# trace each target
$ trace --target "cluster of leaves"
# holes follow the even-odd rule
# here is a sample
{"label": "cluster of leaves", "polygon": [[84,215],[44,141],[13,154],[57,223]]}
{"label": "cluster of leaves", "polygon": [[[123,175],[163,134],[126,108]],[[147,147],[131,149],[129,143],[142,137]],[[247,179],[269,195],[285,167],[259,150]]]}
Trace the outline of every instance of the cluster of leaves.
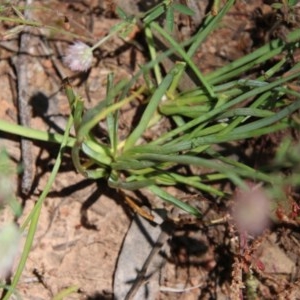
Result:
{"label": "cluster of leaves", "polygon": [[[117,31],[128,32],[129,28],[139,20],[148,40],[151,62],[143,66],[131,81],[123,81],[114,86],[112,74],[108,79],[106,98],[93,108],[84,113],[82,100],[76,96],[70,85],[66,85],[77,135],[72,148],[72,157],[76,169],[88,178],[106,177],[111,187],[132,190],[145,187],[161,198],[199,217],[199,212],[162,189],[162,186],[183,184],[214,195],[225,196],[224,192],[214,188],[212,183],[217,180],[230,179],[235,185],[246,188],[244,178],[267,183],[272,186],[278,186],[282,178],[261,171],[223,155],[220,151],[216,151],[215,145],[258,136],[289,128],[299,126],[290,116],[300,108],[299,93],[288,85],[300,75],[300,66],[299,62],[289,68],[289,58],[295,49],[299,47],[299,29],[288,34],[287,41],[275,40],[248,55],[204,76],[191,58],[201,43],[212,31],[235,1],[229,1],[216,16],[208,16],[199,30],[192,38],[183,44],[179,44],[168,31],[172,30],[173,12],[176,8],[182,13],[193,13],[168,1],[164,1],[139,19],[127,16],[124,12],[120,11],[122,19]],[[146,107],[133,131],[123,140],[119,140],[118,131],[118,122],[121,108],[144,92],[150,95]],[[153,118],[157,121],[164,116],[171,118],[175,125],[173,129],[161,135],[158,139],[145,143],[140,143],[144,134],[153,124]],[[198,82],[198,88],[178,93],[178,85],[185,72],[192,72]],[[159,62],[172,53],[176,53],[182,60],[175,63],[171,71],[163,77]],[[98,141],[93,134],[93,128],[104,119],[107,124],[109,143],[105,144]],[[200,175],[187,175],[173,170],[176,165],[200,166],[209,171]],[[154,36],[162,36],[171,46],[169,50],[159,56],[156,51]],[[137,91],[128,95],[139,76],[144,76],[146,84]],[[272,66],[255,79],[251,79],[255,74],[252,70],[256,69],[267,62]],[[166,13],[166,29],[162,28],[155,20]],[[153,69],[157,83],[149,82],[149,73]],[[288,68],[284,76],[280,76],[282,68]],[[90,159],[82,163],[82,153]]]}

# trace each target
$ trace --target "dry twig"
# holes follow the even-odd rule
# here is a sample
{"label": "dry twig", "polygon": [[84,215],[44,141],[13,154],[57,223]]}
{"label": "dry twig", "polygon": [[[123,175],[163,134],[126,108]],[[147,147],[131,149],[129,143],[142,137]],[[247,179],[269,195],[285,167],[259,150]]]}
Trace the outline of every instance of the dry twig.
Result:
{"label": "dry twig", "polygon": [[[20,36],[18,57],[14,62],[17,75],[17,91],[18,97],[17,97],[19,121],[22,126],[30,127],[30,112],[28,102],[27,92],[28,88],[28,84],[27,71],[28,73],[27,55],[25,54],[28,50],[30,37],[29,33],[26,30],[26,26]],[[23,172],[22,181],[21,185],[22,193],[27,194],[30,192],[32,186],[33,178],[33,166],[32,147],[32,142],[23,138],[21,140],[21,152],[23,167],[24,168]],[[24,18],[29,19],[30,15],[30,11],[27,7],[32,4],[33,0],[26,0],[26,4],[24,12]]]}

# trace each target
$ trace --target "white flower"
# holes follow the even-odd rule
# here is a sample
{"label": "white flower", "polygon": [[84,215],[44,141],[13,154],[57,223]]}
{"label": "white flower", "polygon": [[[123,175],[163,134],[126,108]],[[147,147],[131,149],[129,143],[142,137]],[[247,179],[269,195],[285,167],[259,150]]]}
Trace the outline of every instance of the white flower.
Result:
{"label": "white flower", "polygon": [[74,71],[87,71],[91,66],[93,57],[93,53],[92,48],[82,42],[78,41],[73,44],[73,45],[69,46],[66,52],[66,56],[64,56],[63,60],[66,65],[68,65],[69,68]]}
{"label": "white flower", "polygon": [[21,237],[21,233],[17,226],[16,225],[12,223],[13,224],[8,224],[1,228],[0,233],[0,280],[5,278],[9,275],[12,270],[12,267],[15,259],[18,253],[19,248],[19,244]]}

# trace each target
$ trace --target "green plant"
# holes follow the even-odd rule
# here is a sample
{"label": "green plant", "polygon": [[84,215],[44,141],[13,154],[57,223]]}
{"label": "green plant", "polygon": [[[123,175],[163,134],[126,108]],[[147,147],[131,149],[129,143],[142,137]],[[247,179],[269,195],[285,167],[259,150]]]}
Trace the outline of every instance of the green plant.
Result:
{"label": "green plant", "polygon": [[[281,130],[300,127],[293,116],[300,107],[300,95],[290,84],[299,78],[300,64],[296,63],[290,68],[287,60],[299,46],[300,29],[297,29],[288,34],[286,41],[278,39],[235,61],[206,75],[202,74],[192,58],[203,41],[210,35],[233,4],[234,0],[229,0],[215,15],[211,14],[206,17],[201,28],[188,40],[180,44],[171,35],[174,14],[175,10],[187,14],[192,14],[190,10],[171,1],[163,1],[145,14],[133,17],[120,10],[119,15],[122,20],[105,39],[116,33],[125,37],[135,25],[145,32],[151,60],[140,68],[131,80],[125,80],[115,84],[113,74],[108,75],[106,96],[93,109],[85,110],[84,101],[74,90],[66,79],[64,85],[71,111],[68,125],[63,136],[26,128],[0,120],[0,130],[35,139],[51,142],[60,143],[61,147],[50,179],[34,209],[22,227],[30,225],[29,232],[20,264],[12,284],[15,288],[25,264],[32,242],[43,202],[59,169],[64,147],[72,148],[72,160],[77,171],[86,177],[95,179],[106,178],[110,187],[122,190],[133,190],[145,188],[162,199],[200,218],[202,213],[163,188],[169,186],[186,186],[214,196],[226,197],[228,193],[218,188],[215,182],[229,179],[235,186],[246,189],[245,179],[262,182],[272,188],[282,186],[282,178],[262,169],[256,169],[229,156],[223,155],[219,145],[272,133]],[[119,135],[119,117],[124,106],[139,97],[145,97],[147,104],[135,128],[122,140]],[[145,141],[143,137],[156,123],[165,118],[170,119],[174,127],[163,133],[156,140]],[[193,74],[196,79],[196,89],[179,91],[178,85],[184,73]],[[92,131],[100,122],[106,122],[108,142],[103,144]],[[180,59],[167,74],[163,73],[161,62],[175,52]],[[169,49],[160,55],[154,43],[157,37],[161,38],[169,45]],[[197,167],[196,173],[188,174],[181,170],[183,165]],[[82,54],[91,56],[95,46],[86,46]],[[257,75],[257,68],[260,68],[269,61],[269,66],[262,75]],[[166,28],[162,27],[156,20],[165,14],[166,18]],[[69,137],[69,129],[74,122],[75,137]],[[136,90],[136,83],[142,77],[145,83]],[[26,25],[39,26],[36,22],[27,21]],[[81,69],[86,70],[91,60]],[[283,67],[287,70],[283,76],[281,71]]]}
{"label": "green plant", "polygon": [[[149,50],[153,57],[130,82],[123,82],[113,85],[112,77],[108,77],[107,97],[91,110],[83,112],[83,104],[80,100],[73,111],[76,133],[76,140],[72,150],[72,158],[77,171],[90,178],[106,177],[111,187],[123,189],[135,189],[146,187],[163,199],[191,213],[199,216],[199,212],[161,189],[161,186],[184,184],[218,196],[225,196],[224,192],[214,188],[212,182],[222,179],[229,179],[236,185],[245,187],[243,178],[262,181],[272,185],[278,185],[278,181],[271,174],[263,173],[235,160],[223,156],[215,150],[214,145],[258,136],[298,125],[290,119],[291,114],[299,109],[300,101],[290,97],[299,97],[298,93],[287,85],[299,76],[299,64],[295,65],[284,78],[277,75],[287,61],[287,56],[282,56],[264,75],[254,79],[236,79],[247,72],[249,76],[254,68],[280,54],[292,51],[299,46],[299,29],[288,35],[288,43],[276,40],[248,55],[204,77],[191,59],[198,45],[217,24],[218,20],[211,17],[193,38],[185,44],[190,46],[187,51],[172,38],[170,34],[156,23],[154,18],[162,12],[162,3],[142,19],[145,32],[150,31]],[[146,90],[150,95],[145,109],[136,127],[124,140],[120,141],[118,134],[118,120],[119,112],[123,105],[129,102]],[[171,50],[182,57],[183,62],[177,62],[166,76],[162,77],[159,62],[165,54],[157,56],[153,38],[158,33],[173,46]],[[171,130],[161,135],[158,139],[145,143],[140,142],[145,132],[164,115],[172,118],[176,126]],[[178,93],[177,86],[183,73],[189,68],[203,85],[194,90]],[[141,74],[147,77],[152,67],[156,76],[156,87],[148,86],[143,87],[134,94],[127,93]],[[215,171],[195,176],[191,176],[170,170],[177,165],[190,165],[208,168]],[[107,121],[109,144],[100,143],[91,131],[100,121]],[[86,168],[81,162],[82,152],[91,160]],[[76,97],[72,88],[68,86],[68,96],[71,103]],[[229,1],[219,14],[218,19],[229,9],[233,2]],[[249,99],[253,99],[249,105]],[[153,123],[153,115],[156,119]],[[129,18],[123,15],[124,19]]]}

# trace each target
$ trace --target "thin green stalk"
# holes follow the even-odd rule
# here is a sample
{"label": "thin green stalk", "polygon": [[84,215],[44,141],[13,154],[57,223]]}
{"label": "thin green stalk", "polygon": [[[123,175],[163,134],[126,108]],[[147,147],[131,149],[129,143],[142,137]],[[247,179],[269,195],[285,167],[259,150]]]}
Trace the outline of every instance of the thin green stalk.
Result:
{"label": "thin green stalk", "polygon": [[[24,223],[20,228],[24,231],[30,221],[30,225],[22,254],[19,264],[12,282],[11,285],[13,291],[16,287],[24,269],[27,260],[33,241],[34,237],[37,227],[41,209],[43,202],[47,196],[48,193],[55,179],[60,167],[64,150],[67,144],[69,136],[70,129],[73,123],[73,119],[70,115],[63,137],[57,158],[52,171],[45,187],[35,206],[29,215]],[[8,290],[8,291],[3,300],[8,300],[12,294],[12,290]]]}
{"label": "thin green stalk", "polygon": [[62,28],[58,28],[54,26],[46,25],[36,21],[26,20],[28,19],[15,18],[0,16],[0,21],[5,21],[23,25],[35,27],[41,29],[41,28],[45,28],[57,33],[59,33],[81,40],[89,41],[92,42],[92,40],[83,35],[79,35],[65,30]]}
{"label": "thin green stalk", "polygon": [[[129,103],[135,99],[136,99],[136,96],[141,94],[145,91],[145,87],[143,85],[137,92],[133,93],[128,97],[108,107],[105,107],[105,103],[101,102],[98,106],[91,109],[84,114],[82,122],[77,136],[77,140],[83,140],[96,125],[108,115],[113,112],[116,111],[121,108],[126,104]],[[121,83],[119,87],[118,86],[119,91],[124,87],[125,83]],[[115,93],[108,96],[112,96],[111,97],[115,96]]]}
{"label": "thin green stalk", "polygon": [[[282,40],[278,39],[272,41],[266,45],[245,56],[244,56],[225,66],[211,73],[206,76],[207,81],[216,84],[216,83],[227,79],[226,74],[238,69],[242,67],[247,64],[252,67],[253,61],[260,59],[260,62],[264,62],[268,58],[270,58],[278,54],[283,52],[284,49],[288,49],[288,44],[285,44]],[[298,29],[288,34],[287,39],[287,43],[293,43],[299,41],[300,33],[300,29]],[[264,56],[263,60],[260,58]]]}
{"label": "thin green stalk", "polygon": [[181,201],[175,197],[155,185],[148,187],[149,190],[156,195],[165,201],[170,203],[179,208],[189,213],[198,217],[201,217],[201,214],[199,210]]}
{"label": "thin green stalk", "polygon": [[284,118],[290,115],[294,112],[300,108],[300,100],[298,100],[275,114],[269,117],[266,117],[260,120],[239,127],[234,129],[231,134],[237,134],[245,132],[254,131],[261,128],[265,128],[270,125],[275,123]]}
{"label": "thin green stalk", "polygon": [[[229,123],[228,124],[226,123],[227,126],[223,126],[223,129],[219,132],[218,136],[222,135],[226,135],[229,133],[241,123],[245,121],[246,118],[244,117],[237,117]],[[267,92],[258,97],[258,99],[249,107],[254,108],[260,106],[262,102],[263,102],[268,98],[269,98],[272,93],[271,92]],[[198,153],[198,154],[204,151],[210,147],[210,145],[202,145],[198,147],[197,147],[192,150],[194,153]],[[198,129],[197,131],[193,131],[191,135],[190,134],[190,139],[201,136],[198,132]]]}
{"label": "thin green stalk", "polygon": [[[151,61],[147,63],[135,74],[127,85],[123,89],[121,94],[120,99],[123,99],[128,93],[130,89],[138,79],[141,76],[146,72],[147,72],[152,69],[155,65],[160,63],[161,62],[167,57],[171,55],[176,52],[176,48],[171,48],[158,55],[154,61]],[[189,45],[194,41],[196,37],[194,36],[189,39],[179,44],[179,45],[183,48]]]}
{"label": "thin green stalk", "polygon": [[170,86],[175,75],[178,72],[176,64],[175,66],[166,76],[153,94],[144,112],[138,125],[137,126],[129,136],[126,141],[125,143],[124,150],[129,149],[133,146],[142,135],[146,129],[156,110],[159,103],[169,87]]}
{"label": "thin green stalk", "polygon": [[[4,120],[0,120],[0,131],[3,131],[4,133],[8,133],[23,137],[25,138],[37,140],[39,141],[50,142],[54,143],[61,144],[63,140],[63,135],[60,134],[47,132],[22,126],[17,124],[13,124]],[[75,139],[69,136],[66,145],[67,147],[71,147],[75,144]]]}
{"label": "thin green stalk", "polygon": [[141,160],[150,160],[160,162],[172,162],[178,164],[198,166],[204,167],[213,170],[215,170],[227,176],[231,179],[234,178],[235,181],[238,176],[249,176],[250,173],[253,178],[270,182],[271,178],[264,174],[259,172],[255,172],[255,170],[248,168],[245,169],[244,167],[241,168],[239,164],[235,164],[233,169],[231,165],[221,163],[216,160],[210,160],[202,158],[189,155],[175,155],[153,154],[147,154],[146,153],[142,154],[136,155],[136,159]]}
{"label": "thin green stalk", "polygon": [[228,0],[220,12],[215,16],[208,16],[206,21],[207,25],[203,25],[206,27],[202,27],[200,28],[198,33],[195,34],[196,38],[194,42],[192,43],[187,52],[188,56],[191,57],[193,56],[201,44],[207,37],[210,33],[211,34],[220,21],[229,10],[232,6],[234,4],[235,0]]}
{"label": "thin green stalk", "polygon": [[[117,151],[118,139],[118,126],[119,114],[119,110],[114,111],[108,114],[106,119],[107,127],[110,143],[111,150],[113,154],[114,155],[115,155]],[[114,76],[111,72],[111,74],[109,74],[107,78],[106,97],[106,107],[112,106],[114,102],[114,98],[109,95],[110,92],[113,88],[113,82]]]}
{"label": "thin green stalk", "polygon": [[199,69],[194,63],[188,55],[174,39],[164,30],[155,22],[151,23],[151,28],[159,33],[164,39],[168,41],[171,45],[180,55],[189,66],[198,78],[199,80],[212,98],[215,98],[216,96],[212,88],[200,71]]}
{"label": "thin green stalk", "polygon": [[[150,57],[152,61],[155,61],[157,56],[156,50],[154,45],[154,41],[152,33],[149,27],[146,27],[145,30],[145,35],[147,40],[147,44],[149,49]],[[162,81],[162,76],[158,62],[157,64],[155,64],[153,68],[156,79],[157,85],[159,85]]]}
{"label": "thin green stalk", "polygon": [[[170,177],[173,181],[173,185],[178,184],[178,183],[183,184],[196,188],[201,191],[218,196],[223,196],[226,194],[225,193],[221,191],[216,189],[210,185],[202,183],[201,181],[201,177],[197,176],[183,176],[179,174],[168,171],[166,172],[162,171],[162,173],[157,175],[156,182],[160,184],[163,184],[164,177],[166,176],[168,180]],[[225,176],[221,179],[228,178]]]}
{"label": "thin green stalk", "polygon": [[79,289],[79,287],[77,286],[71,286],[61,291],[57,294],[54,296],[52,300],[62,300],[66,299],[67,296],[69,296],[74,293],[78,293]]}
{"label": "thin green stalk", "polygon": [[154,145],[158,145],[165,141],[170,139],[177,135],[186,131],[204,122],[209,120],[224,111],[226,111],[231,107],[242,102],[243,101],[259,94],[269,91],[278,86],[280,86],[286,82],[298,77],[299,75],[298,73],[294,73],[287,76],[276,81],[249,91],[226,103],[215,108],[211,111],[208,112],[204,115],[199,116],[199,117],[194,119],[187,123],[183,126],[175,129],[163,135],[159,138],[148,144]]}
{"label": "thin green stalk", "polygon": [[134,157],[135,154],[155,154],[153,153],[162,154],[174,154],[183,151],[191,151],[196,148],[202,145],[216,144],[238,140],[250,138],[263,135],[285,129],[290,127],[290,124],[287,122],[284,122],[252,131],[236,133],[233,131],[225,136],[220,135],[215,135],[196,138],[191,140],[183,141],[177,144],[172,143],[161,146],[154,145],[140,146],[135,147],[134,151],[129,151],[123,154],[122,153],[122,157]]}

